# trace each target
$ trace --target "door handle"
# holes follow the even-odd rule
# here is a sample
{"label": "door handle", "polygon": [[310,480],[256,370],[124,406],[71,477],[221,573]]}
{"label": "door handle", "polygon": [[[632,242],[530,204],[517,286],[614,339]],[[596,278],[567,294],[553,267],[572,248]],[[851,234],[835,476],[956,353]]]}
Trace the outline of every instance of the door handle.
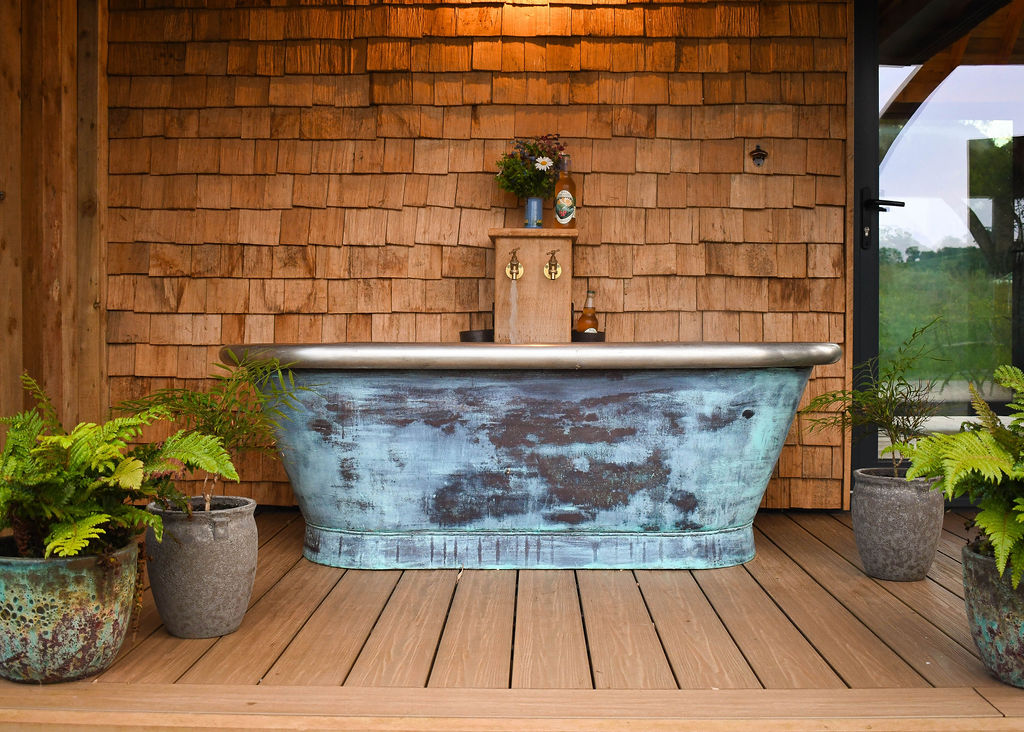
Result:
{"label": "door handle", "polygon": [[896,200],[878,199],[871,198],[864,201],[864,207],[870,207],[872,211],[885,212],[889,209],[883,208],[886,206],[901,207],[905,207],[905,202]]}
{"label": "door handle", "polygon": [[905,207],[905,202],[901,201],[874,198],[870,197],[870,189],[865,187],[860,190],[861,216],[861,229],[860,248],[865,251],[871,247],[872,220],[871,214],[889,211],[885,206]]}

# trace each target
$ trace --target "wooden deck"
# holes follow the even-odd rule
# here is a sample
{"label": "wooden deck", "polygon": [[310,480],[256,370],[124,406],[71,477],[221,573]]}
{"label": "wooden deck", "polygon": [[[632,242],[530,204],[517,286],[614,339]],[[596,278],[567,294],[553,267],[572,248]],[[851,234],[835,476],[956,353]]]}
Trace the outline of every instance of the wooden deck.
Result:
{"label": "wooden deck", "polygon": [[344,728],[392,730],[733,729],[746,726],[762,730],[829,729],[981,730],[1024,729],[1024,692],[997,683],[982,667],[967,629],[960,582],[959,551],[965,536],[962,518],[948,513],[939,555],[928,580],[915,583],[881,582],[862,575],[847,514],[762,512],[757,521],[757,558],[742,567],[700,571],[348,571],[316,565],[301,558],[303,523],[294,511],[260,514],[260,562],[251,607],[239,632],[215,640],[180,640],[167,635],[149,601],[139,631],[110,670],[94,680],[41,687],[0,683],[0,727],[304,729]]}

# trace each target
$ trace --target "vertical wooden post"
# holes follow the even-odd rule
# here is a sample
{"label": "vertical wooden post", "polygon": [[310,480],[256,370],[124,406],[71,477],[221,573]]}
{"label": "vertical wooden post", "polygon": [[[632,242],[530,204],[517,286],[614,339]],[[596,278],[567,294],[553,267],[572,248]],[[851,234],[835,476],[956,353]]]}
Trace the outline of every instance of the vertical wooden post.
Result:
{"label": "vertical wooden post", "polygon": [[108,148],[106,51],[107,47],[107,3],[103,0],[78,0],[77,73],[77,145],[78,149],[77,162],[77,297],[73,305],[78,325],[70,337],[79,357],[75,378],[78,419],[95,421],[104,417],[107,403],[106,324],[106,237]]}
{"label": "vertical wooden post", "polygon": [[77,38],[77,0],[42,0],[22,3],[21,104],[21,156],[22,308],[26,317],[22,331],[23,367],[38,379],[51,396],[65,422],[79,421],[78,375],[81,370],[78,313],[80,267],[78,247],[78,195]]}
{"label": "vertical wooden post", "polygon": [[22,51],[21,0],[4,0],[0,5],[0,136],[7,142],[0,146],[0,191],[3,197],[0,201],[0,414],[10,414],[22,409],[23,399],[18,378],[23,366],[22,255],[21,204],[21,149],[18,142],[21,138],[21,55]]}

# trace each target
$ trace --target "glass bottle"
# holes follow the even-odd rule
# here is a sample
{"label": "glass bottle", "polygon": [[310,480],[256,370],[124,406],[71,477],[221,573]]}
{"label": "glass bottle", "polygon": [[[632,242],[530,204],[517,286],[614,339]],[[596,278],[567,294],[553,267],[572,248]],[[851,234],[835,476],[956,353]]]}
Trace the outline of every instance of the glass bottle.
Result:
{"label": "glass bottle", "polygon": [[575,330],[578,332],[596,333],[598,323],[594,306],[594,291],[588,290],[586,294],[586,300],[581,314],[575,325]]}
{"label": "glass bottle", "polygon": [[577,228],[576,218],[577,208],[576,185],[569,172],[570,160],[569,155],[562,155],[559,167],[559,176],[555,185],[554,212],[554,228]]}

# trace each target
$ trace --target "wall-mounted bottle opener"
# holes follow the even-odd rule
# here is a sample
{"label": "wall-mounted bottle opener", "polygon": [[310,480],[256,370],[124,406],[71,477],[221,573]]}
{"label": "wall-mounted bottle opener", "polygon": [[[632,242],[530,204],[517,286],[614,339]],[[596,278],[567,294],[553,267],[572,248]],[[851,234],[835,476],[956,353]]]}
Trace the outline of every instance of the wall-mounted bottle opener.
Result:
{"label": "wall-mounted bottle opener", "polygon": [[550,258],[545,266],[544,271],[545,276],[550,280],[555,280],[560,276],[562,269],[555,256],[560,249],[556,249],[548,252]]}
{"label": "wall-mounted bottle opener", "polygon": [[505,272],[508,278],[512,280],[517,280],[521,278],[523,274],[522,266],[517,257],[518,247],[510,251],[511,257],[509,263],[506,265]]}

